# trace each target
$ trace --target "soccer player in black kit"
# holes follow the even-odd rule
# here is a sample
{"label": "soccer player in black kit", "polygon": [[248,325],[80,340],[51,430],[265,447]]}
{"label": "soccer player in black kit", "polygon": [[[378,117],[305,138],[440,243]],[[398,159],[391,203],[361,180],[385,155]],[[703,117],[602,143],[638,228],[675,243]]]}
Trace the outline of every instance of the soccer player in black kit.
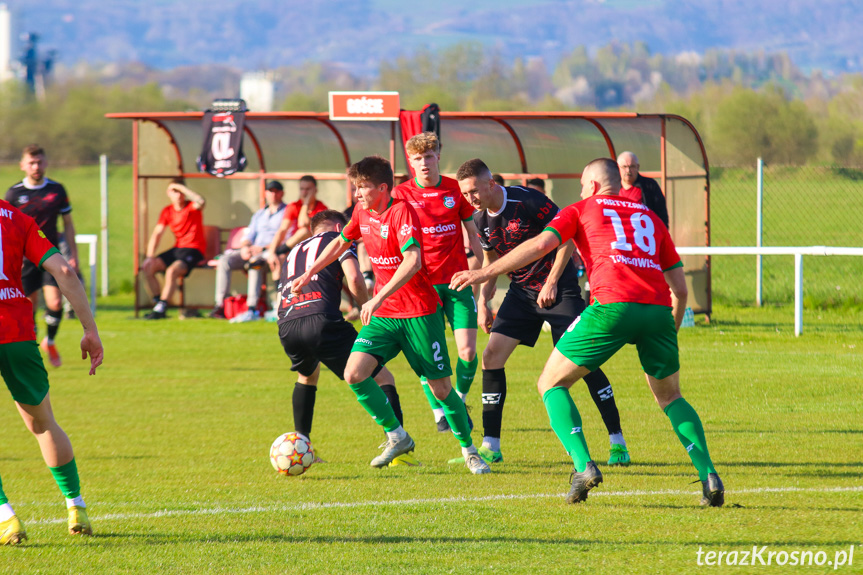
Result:
{"label": "soccer player in black kit", "polygon": [[[78,256],[69,200],[63,185],[44,177],[47,164],[44,148],[32,143],[23,149],[20,165],[21,170],[26,174],[23,180],[7,190],[5,199],[26,214],[34,219],[49,241],[55,246],[59,246],[58,218],[62,216],[66,239],[70,253],[69,263],[73,270],[78,274]],[[47,335],[39,345],[47,355],[52,366],[59,367],[63,364],[54,342],[63,315],[61,294],[56,279],[25,258],[22,271],[22,283],[25,295],[30,299],[35,313],[38,301],[38,291],[42,289],[46,307],[45,321],[47,325]]]}
{"label": "soccer player in black kit", "polygon": [[[331,241],[339,237],[339,232],[348,223],[344,213],[333,210],[325,210],[312,217],[310,225],[313,236],[294,247],[282,265],[279,287],[278,321],[280,341],[292,363],[291,369],[298,372],[298,379],[293,392],[293,411],[295,430],[308,439],[311,431],[321,362],[343,381],[345,367],[357,334],[352,324],[344,320],[340,311],[342,281],[346,278],[349,291],[361,307],[368,299],[366,285],[358,263],[356,249],[352,246],[336,261],[314,276],[298,297],[291,294],[291,283],[310,267]],[[392,374],[384,366],[379,366],[372,375],[388,397],[398,420],[403,421],[399,400]]]}
{"label": "soccer player in black kit", "polygon": [[[481,286],[478,308],[478,325],[491,336],[482,356],[482,393],[484,436],[480,454],[489,463],[503,461],[500,445],[502,414],[507,390],[504,364],[518,345],[534,346],[544,322],[550,323],[553,343],[557,342],[585,307],[578,283],[577,272],[571,260],[574,244],[570,241],[535,262],[510,273],[510,286],[494,320],[488,307],[495,284],[494,278]],[[464,163],[456,173],[461,192],[476,210],[474,218],[479,234],[486,265],[509,252],[521,243],[540,234],[560,209],[546,196],[534,189],[518,186],[504,187],[494,182],[487,166],[478,158]],[[584,378],[608,431],[611,444],[609,465],[627,465],[630,460],[621,429],[620,420],[611,385],[603,372],[597,369]]]}

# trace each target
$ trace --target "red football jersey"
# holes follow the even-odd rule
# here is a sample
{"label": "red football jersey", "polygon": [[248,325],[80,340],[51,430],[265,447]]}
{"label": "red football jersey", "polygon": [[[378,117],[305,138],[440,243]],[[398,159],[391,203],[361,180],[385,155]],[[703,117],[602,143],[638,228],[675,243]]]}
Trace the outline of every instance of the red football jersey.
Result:
{"label": "red football jersey", "polygon": [[25,257],[38,266],[49,256],[59,252],[46,237],[34,220],[4,200],[0,200],[0,344],[35,340],[35,328],[32,305],[24,293],[21,278],[23,258]]}
{"label": "red football jersey", "polygon": [[[287,204],[283,218],[288,221],[291,222],[286,233],[285,239],[290,238],[298,229],[297,221],[303,204],[301,199],[297,201]],[[328,207],[322,202],[317,199],[314,206],[308,210],[308,217],[310,218],[318,213],[328,209]]]}
{"label": "red football jersey", "polygon": [[415,178],[396,187],[393,192],[393,197],[407,201],[418,214],[422,236],[423,259],[429,276],[434,285],[449,283],[454,273],[468,269],[468,265],[463,243],[462,221],[471,220],[475,209],[464,199],[456,180],[446,177],[441,177],[441,181],[435,187],[424,187],[418,184]]}
{"label": "red football jersey", "polygon": [[[385,210],[380,214],[366,210],[359,203],[355,207],[352,218],[342,231],[342,236],[346,241],[363,240],[371,261],[376,280],[375,293],[390,281],[395,271],[403,261],[402,252],[412,245],[422,249],[422,237],[419,228],[419,219],[415,211],[407,202],[393,199]],[[374,316],[393,318],[408,318],[425,316],[436,312],[440,300],[423,266],[406,284],[385,300],[375,313]]]}
{"label": "red football jersey", "polygon": [[627,302],[671,306],[670,291],[662,272],[682,264],[667,229],[660,219],[647,207],[619,196],[597,195],[569,206],[559,212],[546,229],[554,231],[563,242],[573,238],[585,264],[590,286],[591,300],[601,304]]}
{"label": "red football jersey", "polygon": [[170,228],[176,239],[175,247],[196,249],[202,253],[206,254],[206,241],[204,236],[202,216],[201,211],[195,208],[193,202],[188,202],[179,212],[171,205],[166,206],[161,212],[158,223]]}

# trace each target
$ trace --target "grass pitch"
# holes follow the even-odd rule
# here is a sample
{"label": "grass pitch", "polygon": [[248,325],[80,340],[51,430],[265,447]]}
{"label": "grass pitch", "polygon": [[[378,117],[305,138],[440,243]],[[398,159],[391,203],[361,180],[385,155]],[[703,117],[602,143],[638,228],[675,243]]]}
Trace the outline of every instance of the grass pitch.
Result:
{"label": "grass pitch", "polygon": [[[10,400],[0,412],[0,471],[5,489],[31,537],[22,548],[0,548],[0,573],[466,573],[470,572],[563,573],[600,569],[608,573],[690,573],[697,570],[697,551],[750,550],[754,544],[778,551],[825,551],[832,561],[834,552],[863,544],[863,491],[861,314],[828,310],[797,339],[789,310],[717,308],[713,323],[681,331],[683,392],[704,421],[711,452],[727,487],[726,508],[699,508],[700,483],[666,418],[654,404],[630,346],[605,366],[615,391],[634,464],[627,468],[603,468],[605,480],[582,506],[564,504],[571,464],[552,432],[534,384],[551,346],[545,333],[535,349],[519,348],[508,363],[509,390],[502,437],[505,460],[484,477],[445,462],[460,451],[452,435],[438,434],[417,382],[401,356],[391,363],[422,467],[374,469],[368,465],[383,437],[342,382],[326,371],[321,377],[312,442],[329,464],[316,464],[301,478],[277,476],[267,460],[268,445],[281,433],[292,430],[291,394],[295,380],[278,342],[274,323],[233,325],[213,320],[134,321],[127,300],[101,299],[98,317],[107,360],[94,378],[74,355],[81,329],[71,320],[63,324],[58,342],[66,364],[50,373],[55,414],[73,441],[95,536],[75,539],[65,533],[63,501]],[[594,459],[605,461],[608,447],[604,427],[583,385],[573,389]],[[478,381],[469,397],[476,423],[481,422]],[[841,571],[861,572],[863,550],[856,548],[854,563]]]}

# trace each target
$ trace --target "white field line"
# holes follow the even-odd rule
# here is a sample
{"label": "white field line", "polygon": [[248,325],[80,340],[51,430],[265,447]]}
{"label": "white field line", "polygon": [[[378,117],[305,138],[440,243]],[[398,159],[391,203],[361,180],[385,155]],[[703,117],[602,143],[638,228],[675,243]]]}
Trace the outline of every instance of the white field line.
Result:
{"label": "white field line", "polygon": [[[144,519],[183,516],[228,514],[245,514],[271,512],[304,511],[323,509],[345,509],[367,507],[420,505],[425,504],[470,503],[493,501],[553,498],[563,498],[565,493],[540,494],[495,495],[478,497],[462,497],[415,499],[384,501],[338,502],[324,503],[305,503],[289,505],[257,506],[234,508],[217,507],[196,509],[168,509],[152,512],[106,514],[92,517],[94,523],[113,520]],[[726,491],[727,494],[794,493],[830,493],[863,492],[863,485],[850,487],[828,487],[824,488],[770,487]],[[648,491],[636,490],[634,491],[593,491],[590,497],[636,497],[670,495],[700,495],[701,491],[667,490]],[[65,523],[67,519],[26,520],[31,525]]]}

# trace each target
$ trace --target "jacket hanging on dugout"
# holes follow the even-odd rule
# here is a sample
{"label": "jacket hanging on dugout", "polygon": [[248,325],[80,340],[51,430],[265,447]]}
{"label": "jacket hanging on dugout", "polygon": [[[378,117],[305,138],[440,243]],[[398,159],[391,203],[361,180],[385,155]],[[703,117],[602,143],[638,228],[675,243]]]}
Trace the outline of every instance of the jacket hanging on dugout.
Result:
{"label": "jacket hanging on dugout", "polygon": [[246,158],[242,148],[246,107],[244,100],[216,100],[213,104],[213,109],[206,111],[203,118],[204,139],[203,148],[201,154],[197,159],[198,170],[220,177],[232,174],[238,171],[243,171],[246,166]]}

